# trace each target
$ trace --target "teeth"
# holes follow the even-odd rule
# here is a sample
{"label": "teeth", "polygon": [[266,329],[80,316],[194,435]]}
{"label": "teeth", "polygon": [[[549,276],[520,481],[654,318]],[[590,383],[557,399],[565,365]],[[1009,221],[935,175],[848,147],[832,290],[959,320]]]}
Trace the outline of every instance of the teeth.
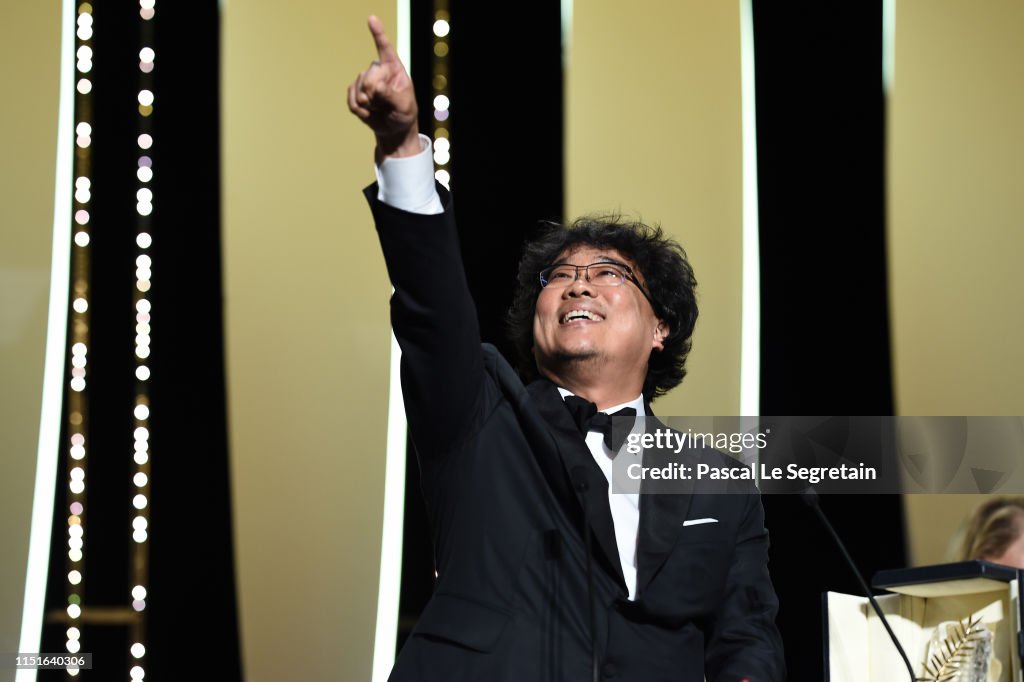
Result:
{"label": "teeth", "polygon": [[602,318],[598,315],[589,311],[583,310],[572,310],[565,314],[562,319],[563,324],[579,319],[588,319],[594,321],[600,321]]}

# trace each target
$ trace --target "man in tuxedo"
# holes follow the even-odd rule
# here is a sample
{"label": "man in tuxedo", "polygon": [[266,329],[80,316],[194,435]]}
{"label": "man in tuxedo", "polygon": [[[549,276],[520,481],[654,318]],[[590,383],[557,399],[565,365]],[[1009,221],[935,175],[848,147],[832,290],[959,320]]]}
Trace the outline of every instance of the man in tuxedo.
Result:
{"label": "man in tuxedo", "polygon": [[[366,190],[392,283],[392,323],[403,352],[401,372],[410,431],[419,460],[438,573],[435,592],[396,662],[391,680],[574,682],[588,680],[759,682],[785,679],[781,643],[774,622],[778,604],[766,570],[768,542],[760,499],[752,485],[736,494],[705,494],[685,482],[664,495],[646,484],[636,493],[616,493],[608,483],[618,448],[607,432],[608,412],[650,417],[649,402],[681,382],[697,312],[693,276],[683,251],[654,228],[615,220],[588,219],[552,231],[526,248],[510,325],[528,360],[521,376],[490,345],[481,345],[475,310],[464,276],[449,193],[434,185],[430,140],[418,133],[416,104],[410,79],[375,16],[369,18],[379,57],[348,87],[348,108],[375,133],[377,182]],[[679,453],[645,450],[643,464],[724,462],[716,451],[692,449]]]}

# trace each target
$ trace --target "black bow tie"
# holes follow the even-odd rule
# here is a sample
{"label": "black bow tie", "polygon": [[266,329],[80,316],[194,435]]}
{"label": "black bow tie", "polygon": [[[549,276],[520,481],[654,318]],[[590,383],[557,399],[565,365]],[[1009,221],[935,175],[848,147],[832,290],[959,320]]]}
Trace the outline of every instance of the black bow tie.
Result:
{"label": "black bow tie", "polygon": [[624,408],[610,414],[598,411],[594,403],[573,395],[565,397],[564,401],[581,433],[585,436],[590,431],[595,431],[603,434],[605,444],[611,451],[613,456],[618,453],[631,429],[625,428],[621,425],[616,430],[613,439],[612,417],[636,417],[637,411],[632,408]]}

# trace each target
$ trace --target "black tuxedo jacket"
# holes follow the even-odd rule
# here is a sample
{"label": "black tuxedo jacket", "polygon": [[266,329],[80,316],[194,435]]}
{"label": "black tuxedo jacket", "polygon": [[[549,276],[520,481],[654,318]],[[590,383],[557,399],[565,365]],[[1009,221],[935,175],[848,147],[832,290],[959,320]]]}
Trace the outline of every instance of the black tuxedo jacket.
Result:
{"label": "black tuxedo jacket", "polygon": [[[525,386],[493,346],[481,345],[477,319],[462,267],[450,196],[439,188],[447,212],[434,216],[414,215],[379,203],[375,184],[366,190],[395,292],[391,301],[392,324],[403,352],[401,375],[409,426],[422,474],[423,493],[430,517],[438,576],[433,596],[399,656],[390,679],[395,681],[482,682],[582,682],[592,678],[584,522],[592,528],[596,641],[601,679],[652,682],[778,681],[784,679],[782,647],[774,622],[778,604],[766,569],[768,541],[759,497],[751,486],[749,495],[641,494],[637,551],[638,579],[636,601],[628,601],[607,500],[607,484],[554,385],[544,379]],[[672,456],[693,464],[700,458],[722,459],[717,451],[691,451]],[[588,472],[589,490],[581,493],[572,483],[580,471]],[[683,526],[685,519],[717,518],[717,523]],[[648,450],[644,464],[670,455]]]}

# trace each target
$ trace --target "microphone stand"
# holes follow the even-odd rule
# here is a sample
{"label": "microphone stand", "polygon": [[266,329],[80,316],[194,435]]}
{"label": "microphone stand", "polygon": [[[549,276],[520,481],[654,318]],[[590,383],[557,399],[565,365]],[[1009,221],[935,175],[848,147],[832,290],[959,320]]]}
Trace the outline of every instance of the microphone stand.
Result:
{"label": "microphone stand", "polygon": [[814,510],[840,550],[847,564],[860,584],[870,603],[902,658],[910,675],[911,682],[917,682],[917,677],[907,655],[898,640],[888,621],[859,570],[856,566],[842,541],[820,506],[820,500],[816,491],[811,487],[801,493],[801,497],[807,506]]}
{"label": "microphone stand", "polygon": [[592,535],[590,526],[588,498],[589,485],[586,468],[579,465],[572,470],[573,483],[577,490],[582,493],[584,521],[584,541],[586,553],[586,563],[589,625],[591,644],[591,670],[593,682],[599,682],[598,665],[598,657],[596,641],[596,615],[593,570],[592,547]]}

